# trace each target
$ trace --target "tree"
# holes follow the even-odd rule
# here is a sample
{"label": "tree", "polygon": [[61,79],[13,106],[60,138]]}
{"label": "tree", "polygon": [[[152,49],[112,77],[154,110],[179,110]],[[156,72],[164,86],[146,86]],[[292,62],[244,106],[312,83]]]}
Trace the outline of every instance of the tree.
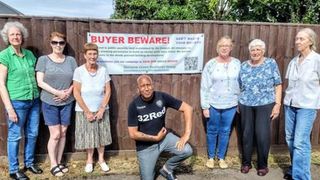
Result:
{"label": "tree", "polygon": [[218,20],[241,21],[277,22],[309,23],[313,23],[315,24],[320,23],[320,0],[114,0],[115,4],[115,12],[112,18],[117,19],[157,20]]}

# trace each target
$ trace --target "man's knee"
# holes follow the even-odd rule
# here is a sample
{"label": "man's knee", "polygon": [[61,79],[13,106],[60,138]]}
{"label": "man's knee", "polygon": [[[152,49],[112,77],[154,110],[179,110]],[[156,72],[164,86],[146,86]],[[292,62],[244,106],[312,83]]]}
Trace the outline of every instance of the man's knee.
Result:
{"label": "man's knee", "polygon": [[183,154],[187,157],[189,157],[193,154],[193,150],[191,146],[188,144],[186,144],[183,150]]}

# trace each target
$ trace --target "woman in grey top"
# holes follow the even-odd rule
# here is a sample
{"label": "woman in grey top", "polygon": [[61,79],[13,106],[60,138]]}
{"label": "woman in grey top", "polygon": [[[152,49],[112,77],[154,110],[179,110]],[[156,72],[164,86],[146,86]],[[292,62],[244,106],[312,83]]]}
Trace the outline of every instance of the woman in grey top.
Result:
{"label": "woman in grey top", "polygon": [[311,162],[311,147],[310,138],[311,132],[317,113],[317,109],[320,109],[320,55],[315,52],[316,48],[316,34],[311,28],[303,28],[297,34],[295,40],[295,44],[299,54],[291,60],[287,69],[286,78],[288,81],[288,86],[286,90],[286,94],[284,99],[285,111],[285,127],[286,141],[289,148],[291,159],[291,166],[285,175],[284,179],[297,179],[310,180],[311,178],[310,166]]}
{"label": "woman in grey top", "polygon": [[69,169],[63,164],[61,164],[61,159],[63,154],[66,138],[66,132],[70,121],[74,98],[72,94],[73,89],[72,82],[73,73],[77,66],[76,60],[73,57],[64,55],[63,53],[66,43],[64,34],[57,32],[52,32],[50,36],[50,44],[52,49],[52,53],[48,55],[42,56],[39,58],[36,66],[38,86],[42,88],[41,96],[40,97],[42,101],[42,110],[45,123],[49,127],[50,136],[47,147],[49,156],[51,163],[51,174],[54,176],[63,176]]}

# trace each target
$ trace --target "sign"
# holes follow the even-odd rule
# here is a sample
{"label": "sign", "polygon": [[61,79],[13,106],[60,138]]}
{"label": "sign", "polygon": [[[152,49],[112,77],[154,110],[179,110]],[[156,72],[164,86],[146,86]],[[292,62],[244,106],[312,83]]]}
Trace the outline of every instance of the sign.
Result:
{"label": "sign", "polygon": [[93,33],[89,32],[87,35],[87,41],[98,45],[99,49],[99,56],[98,63],[107,66],[110,74],[164,74],[187,73],[201,73],[203,65],[204,43],[204,34],[154,34],[150,35],[144,34],[126,34],[104,33]]}

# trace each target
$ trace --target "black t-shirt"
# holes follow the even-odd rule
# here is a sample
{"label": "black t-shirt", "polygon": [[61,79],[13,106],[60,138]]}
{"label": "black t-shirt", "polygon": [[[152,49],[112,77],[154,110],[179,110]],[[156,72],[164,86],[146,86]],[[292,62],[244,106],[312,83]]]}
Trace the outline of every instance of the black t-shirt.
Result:
{"label": "black t-shirt", "polygon": [[[138,127],[138,131],[150,135],[157,135],[160,130],[165,126],[165,117],[167,108],[169,107],[178,110],[183,102],[167,94],[162,92],[154,91],[153,98],[149,101],[145,101],[139,96],[134,99],[130,104],[128,110],[128,127]],[[138,151],[142,150],[158,142],[136,141],[137,152]]]}

